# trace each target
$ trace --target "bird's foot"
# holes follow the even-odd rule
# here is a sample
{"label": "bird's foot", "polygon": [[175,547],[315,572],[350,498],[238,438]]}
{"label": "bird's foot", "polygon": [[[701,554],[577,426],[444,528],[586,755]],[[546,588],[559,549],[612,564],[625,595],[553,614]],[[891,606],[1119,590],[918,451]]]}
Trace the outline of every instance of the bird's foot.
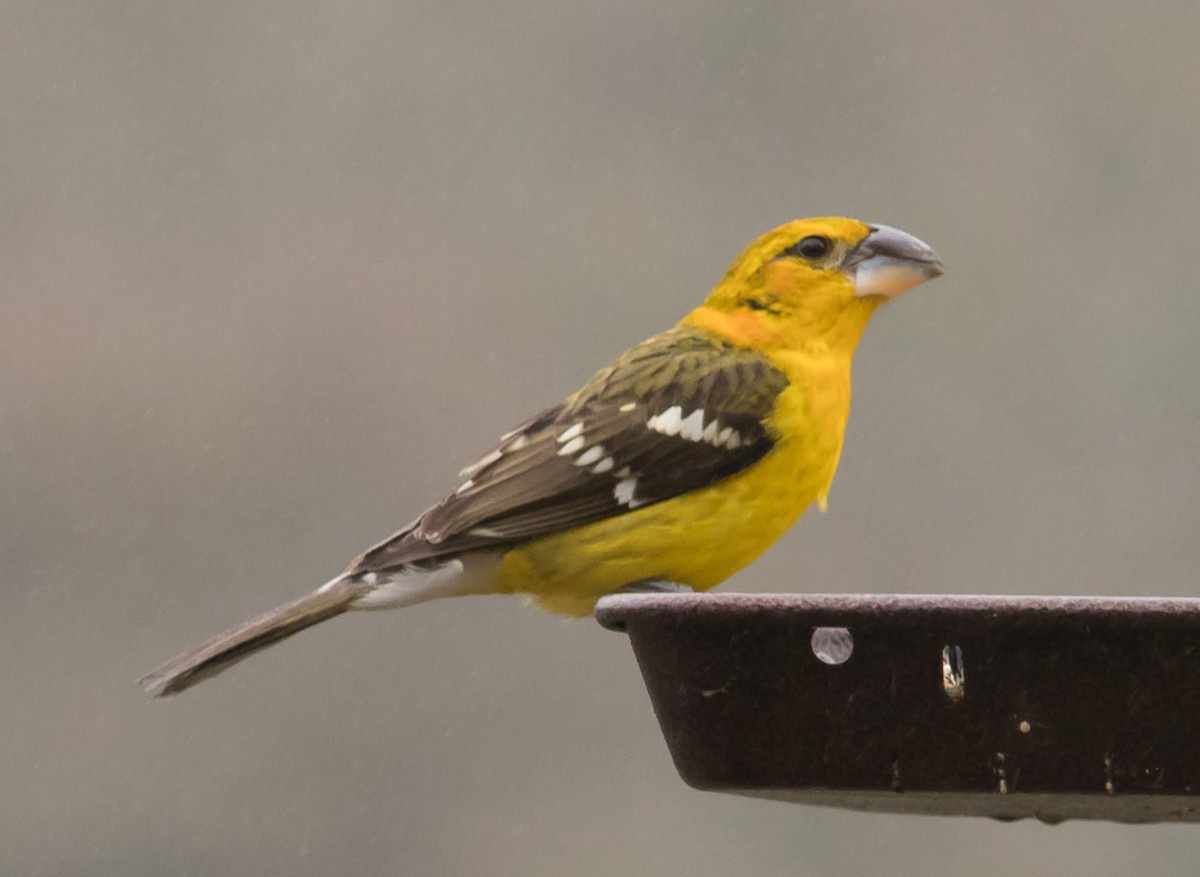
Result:
{"label": "bird's foot", "polygon": [[628,584],[618,589],[617,593],[639,593],[672,594],[693,593],[693,589],[689,586],[669,581],[659,580],[644,580]]}

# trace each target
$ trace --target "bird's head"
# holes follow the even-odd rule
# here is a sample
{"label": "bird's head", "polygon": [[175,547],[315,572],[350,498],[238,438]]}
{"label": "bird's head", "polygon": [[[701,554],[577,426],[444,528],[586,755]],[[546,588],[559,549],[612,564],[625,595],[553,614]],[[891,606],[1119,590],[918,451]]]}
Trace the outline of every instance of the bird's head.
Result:
{"label": "bird's head", "polygon": [[795,220],[762,235],[737,258],[704,303],[683,321],[711,329],[735,341],[766,349],[824,347],[853,350],[871,313],[881,304],[944,272],[941,258],[925,242],[897,229],[847,218],[829,217]]}

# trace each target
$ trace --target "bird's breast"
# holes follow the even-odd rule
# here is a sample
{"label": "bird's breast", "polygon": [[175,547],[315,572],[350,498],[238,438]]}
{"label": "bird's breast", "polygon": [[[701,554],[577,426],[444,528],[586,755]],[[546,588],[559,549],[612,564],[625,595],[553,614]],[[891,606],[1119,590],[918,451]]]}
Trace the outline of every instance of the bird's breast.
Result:
{"label": "bird's breast", "polygon": [[650,579],[667,580],[707,591],[755,559],[777,540],[815,500],[822,503],[836,468],[849,408],[849,370],[819,369],[790,384],[780,396],[769,425],[776,441],[774,447],[755,464],[710,486],[513,548],[502,561],[499,591],[528,593],[541,608],[567,615],[590,614],[598,598],[630,583]]}

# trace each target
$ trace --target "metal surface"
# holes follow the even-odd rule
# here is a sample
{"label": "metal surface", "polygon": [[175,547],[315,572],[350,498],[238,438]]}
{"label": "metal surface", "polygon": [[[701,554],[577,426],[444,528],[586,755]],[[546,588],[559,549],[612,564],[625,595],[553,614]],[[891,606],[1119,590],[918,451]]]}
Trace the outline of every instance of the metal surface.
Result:
{"label": "metal surface", "polygon": [[597,617],[606,627],[628,633],[674,761],[684,781],[699,788],[856,809],[1057,821],[1080,818],[1133,822],[1200,821],[1200,600],[1009,597],[786,595],[633,595],[608,596],[598,606]]}

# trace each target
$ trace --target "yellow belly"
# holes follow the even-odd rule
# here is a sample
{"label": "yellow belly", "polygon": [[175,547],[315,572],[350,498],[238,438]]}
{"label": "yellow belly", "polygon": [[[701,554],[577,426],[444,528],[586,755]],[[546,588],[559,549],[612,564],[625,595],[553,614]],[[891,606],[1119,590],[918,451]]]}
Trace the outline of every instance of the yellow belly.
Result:
{"label": "yellow belly", "polygon": [[815,387],[790,387],[781,395],[773,426],[781,438],[770,452],[751,467],[709,487],[513,548],[502,559],[496,590],[506,593],[527,593],[541,609],[574,616],[591,614],[598,599],[630,583],[646,580],[665,580],[688,585],[696,590],[709,590],[758,557],[798,519],[805,509],[826,493],[837,465],[849,404],[849,370],[844,377],[829,375]]}

